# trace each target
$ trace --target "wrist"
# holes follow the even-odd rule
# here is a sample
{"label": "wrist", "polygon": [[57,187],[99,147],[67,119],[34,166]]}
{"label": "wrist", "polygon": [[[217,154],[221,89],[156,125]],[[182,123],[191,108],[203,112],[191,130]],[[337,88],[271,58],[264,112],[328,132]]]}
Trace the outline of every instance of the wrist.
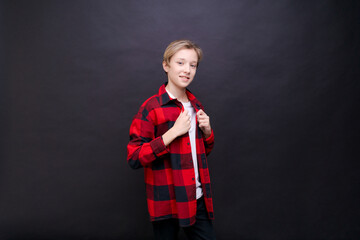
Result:
{"label": "wrist", "polygon": [[177,139],[178,135],[176,129],[175,130],[173,126],[172,128],[171,128],[167,131],[170,136],[175,139],[176,137]]}
{"label": "wrist", "polygon": [[163,141],[166,147],[167,146],[177,137],[177,136],[173,128],[170,128],[169,130],[162,135]]}
{"label": "wrist", "polygon": [[210,129],[206,129],[203,133],[204,133],[204,136],[205,138],[209,138],[210,137],[212,132],[211,127]]}

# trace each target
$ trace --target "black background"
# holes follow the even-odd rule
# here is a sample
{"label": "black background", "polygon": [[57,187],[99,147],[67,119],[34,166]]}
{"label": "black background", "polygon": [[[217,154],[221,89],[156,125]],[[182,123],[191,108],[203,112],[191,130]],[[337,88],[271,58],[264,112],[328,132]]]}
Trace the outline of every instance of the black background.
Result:
{"label": "black background", "polygon": [[0,1],[1,94],[0,229],[0,239],[152,239],[152,228],[148,218],[142,170],[133,171],[126,163],[126,148],[130,123],[142,102],[155,93],[166,78],[161,66],[162,55],[167,44],[176,39],[191,39],[202,47],[205,55],[190,89],[205,106],[215,132],[215,148],[209,158],[215,205],[215,229],[219,239],[360,239],[359,112],[359,79],[360,5],[358,1],[155,1],[138,0],[134,1]]}

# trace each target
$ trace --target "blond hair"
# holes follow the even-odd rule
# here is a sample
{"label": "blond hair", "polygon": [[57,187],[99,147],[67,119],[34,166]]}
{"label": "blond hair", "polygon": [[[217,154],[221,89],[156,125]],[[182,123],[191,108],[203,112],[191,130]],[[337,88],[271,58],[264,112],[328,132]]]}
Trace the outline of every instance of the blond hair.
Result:
{"label": "blond hair", "polygon": [[171,57],[177,52],[180,50],[185,49],[194,49],[197,54],[198,58],[197,67],[203,56],[203,52],[202,52],[201,48],[191,41],[189,40],[177,40],[172,42],[167,46],[167,47],[164,53],[163,58],[163,62],[165,62],[168,66],[170,63]]}

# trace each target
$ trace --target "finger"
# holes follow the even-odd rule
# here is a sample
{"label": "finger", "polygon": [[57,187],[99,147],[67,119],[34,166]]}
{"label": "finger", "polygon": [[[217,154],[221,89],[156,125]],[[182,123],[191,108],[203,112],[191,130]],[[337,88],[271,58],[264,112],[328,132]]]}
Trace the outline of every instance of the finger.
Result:
{"label": "finger", "polygon": [[182,117],[187,116],[188,111],[185,109],[180,113],[179,118],[181,116]]}
{"label": "finger", "polygon": [[201,115],[205,114],[205,113],[201,108],[197,113],[198,116],[202,116]]}
{"label": "finger", "polygon": [[199,123],[201,121],[209,121],[209,117],[207,116],[199,116],[198,119]]}
{"label": "finger", "polygon": [[198,124],[205,125],[209,125],[209,121],[207,120],[203,120],[198,122],[200,123]]}
{"label": "finger", "polygon": [[202,126],[207,126],[209,124],[206,122],[199,122],[199,127]]}
{"label": "finger", "polygon": [[209,117],[206,115],[198,115],[198,117],[197,115],[198,119],[202,119],[200,120],[205,119]]}

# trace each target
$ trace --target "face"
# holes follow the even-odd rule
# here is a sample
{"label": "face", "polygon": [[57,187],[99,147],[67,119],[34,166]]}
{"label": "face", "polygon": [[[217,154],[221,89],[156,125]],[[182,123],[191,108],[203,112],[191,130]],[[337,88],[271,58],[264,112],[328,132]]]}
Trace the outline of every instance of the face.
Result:
{"label": "face", "polygon": [[179,89],[183,89],[187,87],[192,81],[195,75],[197,67],[198,59],[197,52],[193,49],[181,49],[172,56],[169,64],[163,63],[163,67],[168,76],[168,83]]}

